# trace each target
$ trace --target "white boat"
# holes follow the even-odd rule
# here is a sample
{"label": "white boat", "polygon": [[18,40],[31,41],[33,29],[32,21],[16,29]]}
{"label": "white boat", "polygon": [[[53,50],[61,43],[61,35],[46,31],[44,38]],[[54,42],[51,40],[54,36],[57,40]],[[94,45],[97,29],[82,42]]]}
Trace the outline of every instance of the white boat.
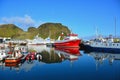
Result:
{"label": "white boat", "polygon": [[49,38],[49,37],[45,39],[44,39],[40,37],[39,38],[37,34],[33,40],[27,40],[29,46],[30,45],[46,45],[48,43],[54,43],[54,41]]}
{"label": "white boat", "polygon": [[5,50],[0,50],[0,60],[6,59],[5,58],[9,55],[7,55]]}
{"label": "white boat", "polygon": [[110,36],[106,38],[101,37],[95,38],[97,39],[91,40],[90,39],[89,44],[87,43],[88,44],[83,44],[85,45],[85,49],[89,50],[90,51],[106,52],[110,52],[115,53],[120,53],[120,39],[118,38],[114,38],[111,36]]}

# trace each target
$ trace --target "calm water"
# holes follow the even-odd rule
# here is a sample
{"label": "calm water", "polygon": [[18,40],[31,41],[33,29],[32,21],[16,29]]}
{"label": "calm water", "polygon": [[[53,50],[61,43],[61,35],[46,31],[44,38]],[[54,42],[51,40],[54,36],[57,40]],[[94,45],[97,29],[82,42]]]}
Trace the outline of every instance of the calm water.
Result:
{"label": "calm water", "polygon": [[[32,61],[24,61],[20,63],[8,65],[6,66],[7,65],[3,62],[0,62],[0,80],[120,80],[120,54],[101,53],[91,52],[92,53],[87,53],[81,50],[82,51],[78,51],[78,49],[61,49],[49,48],[45,46],[30,46],[29,49],[34,49],[37,51],[38,55],[41,55],[42,57],[41,59],[37,59]],[[73,53],[75,54],[76,52],[76,55],[73,55]]]}

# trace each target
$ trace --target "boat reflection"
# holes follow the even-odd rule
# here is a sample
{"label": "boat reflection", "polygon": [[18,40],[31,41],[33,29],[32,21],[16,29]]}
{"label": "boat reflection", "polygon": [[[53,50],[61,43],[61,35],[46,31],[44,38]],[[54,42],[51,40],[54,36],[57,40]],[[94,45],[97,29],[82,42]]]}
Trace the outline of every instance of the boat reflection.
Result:
{"label": "boat reflection", "polygon": [[81,55],[79,49],[80,48],[66,48],[58,47],[60,48],[55,48],[55,50],[58,50],[72,55],[79,55],[77,56]]}
{"label": "boat reflection", "polygon": [[9,70],[16,69],[14,70],[18,71],[20,70],[20,66],[23,65],[19,62],[14,62],[16,63],[5,63],[5,67],[9,67],[11,69]]}
{"label": "boat reflection", "polygon": [[[29,45],[31,46],[27,46],[28,50],[27,52],[23,53],[24,57],[18,62],[5,63],[5,60],[0,61],[0,66],[2,70],[6,69],[7,68],[11,68],[8,70],[15,70],[17,71],[22,70],[26,71],[26,72],[31,70],[32,68],[33,67],[37,65],[35,64],[45,64],[43,63],[47,64],[60,63],[61,63],[66,60],[70,61],[71,62],[76,61],[74,60],[78,60],[79,56],[81,56],[79,49],[80,48],[60,48],[48,47],[45,45],[41,45],[37,46]],[[31,49],[35,51],[36,54],[33,56],[35,56],[34,59],[27,59],[27,54],[28,56],[30,52],[28,51],[31,50]]]}
{"label": "boat reflection", "polygon": [[4,61],[0,61],[0,69],[4,70],[5,65]]}
{"label": "boat reflection", "polygon": [[80,48],[55,48],[55,52],[58,54],[63,54],[65,58],[71,61],[77,60],[79,56],[81,56],[79,49]]}
{"label": "boat reflection", "polygon": [[41,65],[46,64],[61,63],[66,60],[69,60],[71,62],[72,61],[73,63],[74,60],[78,60],[78,58],[81,54],[80,53],[79,48],[70,48],[62,49],[51,47],[53,48],[49,47],[48,47],[45,45],[34,46],[32,45],[33,46],[28,46],[28,50],[31,49],[33,49],[37,52],[35,61],[33,62],[31,64],[26,61],[23,63],[25,64],[23,64],[21,69],[22,69],[27,72],[28,71],[32,69],[32,67],[33,67],[37,64],[35,63],[34,62],[39,61],[39,64],[43,64]]}
{"label": "boat reflection", "polygon": [[29,49],[33,49],[37,51],[36,58],[37,60],[45,63],[59,63],[63,61],[69,59],[67,60],[73,61],[71,60],[76,60],[79,58],[77,57],[81,55],[79,49],[80,48],[52,48],[54,47],[50,48],[52,47],[47,47],[46,45],[42,45],[40,46],[36,46],[32,47],[34,46],[29,46]]}
{"label": "boat reflection", "polygon": [[7,69],[5,68],[9,68],[9,70],[14,70],[19,71],[22,64],[20,63],[22,62],[9,63],[5,63],[4,61],[0,61],[0,69],[5,70]]}
{"label": "boat reflection", "polygon": [[37,54],[37,60],[45,63],[59,63],[65,60],[65,58],[63,54],[58,54],[53,50],[55,49],[51,49],[50,52],[49,52],[45,50],[40,53]]}
{"label": "boat reflection", "polygon": [[29,49],[34,50],[38,53],[39,53],[45,50],[46,51],[50,52],[51,48],[46,46],[47,45],[29,45],[28,48],[28,50],[31,50]]}
{"label": "boat reflection", "polygon": [[112,65],[114,61],[120,60],[120,54],[116,53],[118,54],[114,53],[109,53],[95,52],[90,52],[89,55],[93,57],[96,61],[96,64],[104,64],[102,63],[106,60],[108,60],[110,65]]}

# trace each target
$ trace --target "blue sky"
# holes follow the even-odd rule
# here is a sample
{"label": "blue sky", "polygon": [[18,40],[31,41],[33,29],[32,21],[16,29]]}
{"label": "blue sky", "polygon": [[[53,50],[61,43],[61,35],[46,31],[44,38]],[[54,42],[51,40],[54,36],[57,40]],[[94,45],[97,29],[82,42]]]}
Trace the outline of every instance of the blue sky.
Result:
{"label": "blue sky", "polygon": [[116,18],[116,35],[119,36],[120,36],[120,0],[0,0],[0,24],[9,23],[13,23],[17,25],[21,28],[25,30],[30,26],[34,26],[37,27],[42,24],[47,22],[60,23],[69,27],[72,31],[73,32],[78,34],[80,38],[91,36],[95,35],[96,28],[97,26],[98,32],[98,33],[104,35],[108,35],[110,34],[115,35],[115,16]]}

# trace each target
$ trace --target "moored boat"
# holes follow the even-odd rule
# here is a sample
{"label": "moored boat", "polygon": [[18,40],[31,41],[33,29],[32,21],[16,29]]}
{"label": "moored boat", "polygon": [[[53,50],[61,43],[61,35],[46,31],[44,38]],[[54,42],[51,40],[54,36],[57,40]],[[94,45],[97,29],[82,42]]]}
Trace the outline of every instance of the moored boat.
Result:
{"label": "moored boat", "polygon": [[120,39],[118,38],[114,38],[111,36],[110,36],[107,38],[99,37],[93,40],[89,41],[89,43],[85,44],[83,45],[85,45],[85,49],[89,51],[93,51],[102,52],[117,53],[120,53]]}
{"label": "moored boat", "polygon": [[19,57],[9,57],[5,59],[5,63],[13,63],[20,62],[20,61],[23,56]]}
{"label": "moored boat", "polygon": [[20,62],[21,58],[24,56],[19,49],[19,47],[17,46],[15,47],[13,52],[11,51],[7,54],[9,54],[9,57],[5,58],[5,63],[13,63]]}
{"label": "moored boat", "polygon": [[61,35],[60,37],[59,35],[59,40],[55,41],[54,44],[55,47],[79,47],[79,45],[81,42],[81,40],[79,39],[77,34],[70,33],[70,34],[66,36],[63,40],[60,40]]}
{"label": "moored boat", "polygon": [[30,45],[45,45],[50,43],[54,43],[54,41],[49,38],[49,37],[45,39],[44,39],[40,37],[37,36],[40,34],[36,35],[34,39],[32,40],[27,40],[29,46]]}

